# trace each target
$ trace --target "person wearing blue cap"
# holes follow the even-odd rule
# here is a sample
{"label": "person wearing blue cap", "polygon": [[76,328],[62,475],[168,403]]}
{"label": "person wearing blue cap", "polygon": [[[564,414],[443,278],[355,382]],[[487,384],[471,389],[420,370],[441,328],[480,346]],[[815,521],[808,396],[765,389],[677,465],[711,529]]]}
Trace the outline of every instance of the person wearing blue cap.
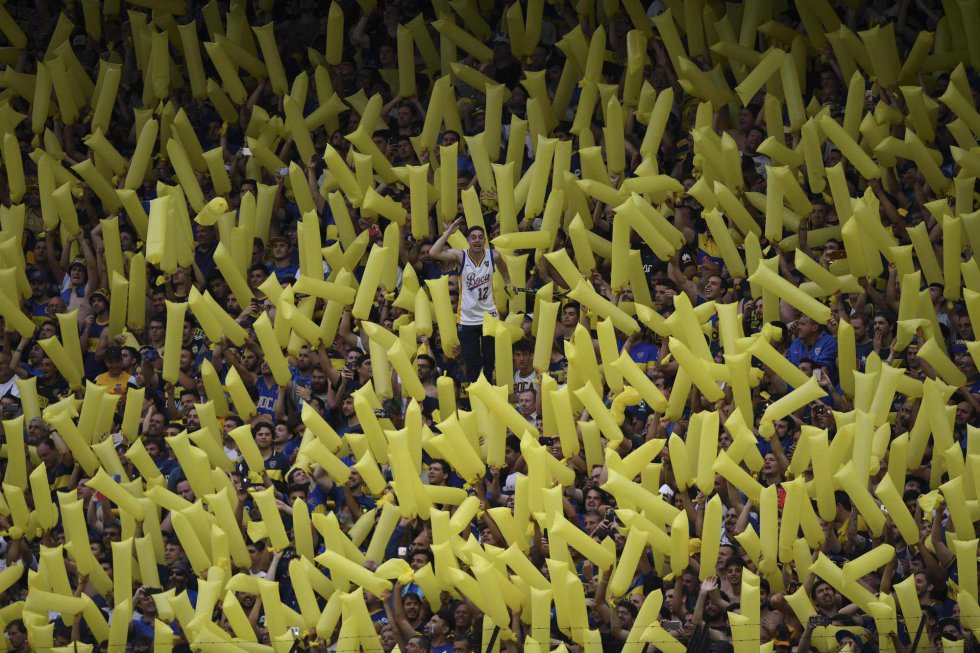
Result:
{"label": "person wearing blue cap", "polygon": [[835,637],[840,645],[839,653],[860,653],[864,647],[864,643],[861,637],[857,634],[849,630],[843,629],[835,632]]}

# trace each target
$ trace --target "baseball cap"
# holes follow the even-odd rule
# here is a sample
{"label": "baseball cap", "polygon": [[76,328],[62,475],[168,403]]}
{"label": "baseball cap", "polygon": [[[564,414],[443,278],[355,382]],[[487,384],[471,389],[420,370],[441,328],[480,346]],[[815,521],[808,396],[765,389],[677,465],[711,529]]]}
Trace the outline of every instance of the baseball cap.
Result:
{"label": "baseball cap", "polygon": [[45,280],[45,276],[43,271],[37,268],[31,268],[27,274],[29,282],[39,282]]}
{"label": "baseball cap", "polygon": [[117,359],[121,359],[121,348],[117,346],[113,346],[107,348],[104,355],[104,360]]}
{"label": "baseball cap", "polygon": [[89,299],[89,303],[93,299],[98,296],[103,298],[107,303],[109,300],[109,294],[107,290],[102,288],[99,288],[93,292]]}
{"label": "baseball cap", "polygon": [[270,238],[268,242],[270,246],[272,246],[280,242],[288,245],[290,241],[286,238],[281,236],[275,236]]}
{"label": "baseball cap", "polygon": [[853,631],[846,629],[842,629],[835,632],[835,637],[839,643],[846,637],[850,637],[857,643],[859,647],[863,646],[863,641],[861,637]]}

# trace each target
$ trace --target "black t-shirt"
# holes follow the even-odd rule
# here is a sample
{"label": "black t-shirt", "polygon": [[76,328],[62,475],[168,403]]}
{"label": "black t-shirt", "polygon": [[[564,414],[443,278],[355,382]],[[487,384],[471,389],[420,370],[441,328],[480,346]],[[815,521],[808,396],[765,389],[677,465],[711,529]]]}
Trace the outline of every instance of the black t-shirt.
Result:
{"label": "black t-shirt", "polygon": [[601,641],[603,653],[622,653],[625,643],[614,638],[607,632],[601,632]]}
{"label": "black t-shirt", "polygon": [[494,67],[491,71],[491,77],[496,81],[512,89],[518,84],[522,74],[522,68],[519,62],[515,60],[508,66],[501,68]]}
{"label": "black t-shirt", "polygon": [[873,341],[869,341],[863,344],[859,343],[855,344],[856,361],[860,370],[864,370],[866,360],[870,355],[874,349]]}
{"label": "black t-shirt", "polygon": [[37,391],[39,402],[39,406],[42,410],[50,404],[56,403],[69,394],[70,390],[68,384],[62,379],[58,378],[52,383],[46,383],[39,377],[37,385]]}
{"label": "black t-shirt", "polygon": [[[274,453],[264,461],[264,467],[268,474],[270,480],[277,490],[284,492],[287,486],[285,475],[290,466],[289,459],[281,453]],[[247,477],[249,472],[248,466],[242,457],[238,462],[236,471]]]}

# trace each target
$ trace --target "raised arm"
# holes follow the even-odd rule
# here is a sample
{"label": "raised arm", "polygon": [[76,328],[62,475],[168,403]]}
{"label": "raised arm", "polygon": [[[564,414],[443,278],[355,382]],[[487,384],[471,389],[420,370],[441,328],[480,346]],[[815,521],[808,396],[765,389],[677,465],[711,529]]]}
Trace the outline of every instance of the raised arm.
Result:
{"label": "raised arm", "polygon": [[494,265],[499,271],[507,286],[511,286],[512,284],[507,266],[502,256],[498,250],[492,249],[493,255]]}
{"label": "raised arm", "polygon": [[452,223],[436,241],[432,246],[429,252],[430,258],[445,263],[454,263],[458,264],[462,263],[463,252],[447,247],[448,238],[459,229],[463,223],[463,219],[459,218]]}

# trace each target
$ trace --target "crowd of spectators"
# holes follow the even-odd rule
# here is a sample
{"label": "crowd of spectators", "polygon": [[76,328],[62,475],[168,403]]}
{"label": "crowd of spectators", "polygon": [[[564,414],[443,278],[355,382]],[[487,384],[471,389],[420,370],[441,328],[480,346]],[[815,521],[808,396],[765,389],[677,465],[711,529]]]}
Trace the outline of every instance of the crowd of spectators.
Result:
{"label": "crowd of spectators", "polygon": [[[211,40],[207,17],[213,13],[197,3],[9,3],[4,8],[27,34],[26,46],[4,65],[0,110],[20,145],[28,191],[12,203],[6,175],[0,175],[0,222],[21,226],[29,293],[22,310],[37,325],[23,338],[12,326],[0,340],[0,410],[5,424],[3,477],[22,424],[29,471],[43,466],[52,494],[73,493],[83,502],[89,542],[67,542],[62,518],[48,529],[14,527],[13,495],[19,489],[28,509],[38,509],[30,488],[3,487],[0,576],[21,565],[25,572],[12,583],[0,582],[0,617],[9,651],[42,650],[44,641],[110,650],[84,614],[60,614],[31,599],[32,593],[59,590],[46,550],[67,570],[65,589],[90,598],[111,625],[121,604],[131,600],[126,651],[148,651],[169,627],[177,650],[191,650],[182,615],[169,606],[182,592],[195,607],[210,573],[195,568],[166,505],[159,513],[164,549],[157,563],[160,586],[146,581],[103,592],[76,564],[77,548],[87,546],[110,578],[121,563],[115,558],[125,537],[148,535],[144,526],[87,484],[93,480],[58,429],[45,419],[65,396],[84,397],[39,343],[74,328],[81,346],[82,375],[90,393],[97,386],[120,399],[108,433],[125,476],[145,490],[158,483],[181,499],[168,507],[209,501],[200,495],[174,449],[181,433],[212,428],[214,397],[208,395],[207,368],[222,382],[237,374],[255,405],[254,415],[234,403],[217,420],[236,498],[235,519],[246,539],[251,564],[230,571],[277,582],[275,593],[224,592],[215,604],[212,622],[231,637],[234,616],[245,614],[253,642],[269,644],[271,599],[298,613],[301,607],[290,562],[300,556],[292,524],[300,503],[305,513],[327,517],[364,552],[388,505],[396,501],[389,464],[378,465],[384,491],[378,492],[352,445],[343,462],[351,468],[344,482],[301,453],[315,413],[345,442],[362,439],[368,419],[391,431],[417,426],[436,433],[447,415],[446,389],[457,407],[469,411],[470,389],[481,373],[510,388],[509,402],[537,433],[547,431],[543,372],[559,386],[583,383],[565,347],[583,337],[600,352],[596,313],[566,296],[580,280],[564,278],[540,250],[517,261],[491,246],[502,227],[497,221],[498,197],[480,186],[466,140],[487,129],[484,89],[454,86],[461,133],[442,127],[439,145],[458,144],[457,188],[479,190],[483,224],[464,230],[470,251],[454,249],[446,241],[461,223],[443,219],[435,206],[426,217],[428,237],[413,238],[410,219],[398,230],[398,283],[411,276],[424,283],[447,276],[454,313],[470,290],[457,275],[469,255],[488,257],[504,278],[483,298],[476,324],[460,324],[460,348],[443,348],[438,325],[408,352],[426,394],[420,403],[394,371],[380,409],[365,412],[355,399],[366,385],[379,388],[367,331],[368,321],[400,335],[416,316],[394,293],[379,287],[367,321],[352,317],[352,306],[344,307],[332,342],[303,343],[287,352],[291,380],[279,383],[252,324],[279,308],[263,289],[272,276],[284,289],[299,281],[302,214],[287,172],[257,164],[245,139],[257,117],[284,116],[283,98],[267,80],[241,70],[248,96],[230,123],[210,100],[195,98],[185,77],[176,24],[195,23],[202,42]],[[841,386],[838,330],[846,322],[855,334],[857,370],[867,363],[898,368],[917,382],[943,377],[918,354],[926,332],[899,347],[899,309],[904,280],[893,263],[881,275],[859,280],[861,292],[835,292],[825,298],[833,315],[826,325],[781,303],[777,315],[764,315],[764,302],[728,265],[689,189],[703,176],[692,132],[701,102],[680,82],[659,32],[649,42],[642,80],[658,93],[671,89],[675,98],[656,156],[656,168],[684,185],[660,207],[683,236],[683,246],[666,259],[635,234],[645,285],[613,288],[613,261],[595,248],[595,269],[586,277],[600,297],[635,313],[635,304],[647,306],[666,319],[680,302],[735,304],[744,336],[770,329],[773,347],[808,377],[814,377],[827,396],[775,421],[770,439],[753,430],[763,465],[750,473],[764,487],[777,486],[781,509],[785,483],[813,468],[790,465],[808,429],[825,429],[831,442],[856,401]],[[91,157],[86,110],[68,125],[54,98],[42,135],[32,132],[32,103],[16,91],[15,75],[37,75],[51,39],[60,34],[74,53],[89,84],[98,78],[100,61],[122,64],[119,92],[105,137],[128,160],[150,111],[162,121],[181,109],[205,152],[219,147],[232,188],[225,198],[232,213],[265,192],[269,231],[255,236],[245,279],[256,300],[239,301],[215,261],[223,225],[193,223],[194,263],[169,273],[148,264],[143,327],[110,337],[111,286],[105,219],[116,216],[124,267],[146,250],[145,235],[125,210],[113,212],[86,182],[73,187],[79,228],[74,234],[43,212],[35,156],[42,147],[67,169]],[[912,577],[921,615],[907,615],[902,603],[897,626],[882,633],[875,617],[824,578],[801,572],[799,556],[781,562],[759,580],[758,633],[776,651],[976,650],[979,614],[961,620],[961,587],[975,587],[976,532],[954,534],[959,543],[973,541],[972,553],[959,556],[948,534],[954,529],[936,489],[932,442],[899,489],[920,536],[907,542],[891,518],[874,534],[855,501],[840,489],[833,519],[822,520],[820,541],[808,541],[815,561],[819,553],[840,567],[884,543],[895,547],[887,565],[869,570],[857,581],[870,592],[891,599],[895,586]],[[632,628],[644,602],[662,596],[657,622],[683,647],[705,634],[712,652],[743,649],[730,616],[740,612],[744,573],[762,574],[745,532],[761,533],[759,504],[720,475],[709,493],[675,474],[667,446],[654,457],[659,478],[642,480],[687,518],[690,559],[679,565],[646,546],[625,593],[607,592],[611,571],[571,549],[573,572],[582,582],[589,625],[606,651],[653,644]],[[290,85],[304,75],[304,116],[319,106],[320,65],[339,99],[381,95],[385,125],[372,136],[379,152],[393,167],[432,164],[431,176],[442,150],[416,151],[437,73],[418,61],[398,61],[397,28],[421,14],[437,45],[435,6],[414,1],[338,2],[344,18],[344,46],[339,66],[322,62],[330,2],[212,2],[230,32],[240,11],[249,25],[272,23]],[[539,43],[528,57],[514,57],[506,18],[509,3],[461,2],[476,9],[492,30],[483,40],[493,49],[487,64],[459,49],[457,56],[506,89],[500,151],[490,154],[502,163],[515,119],[527,120],[529,97],[522,80],[539,77],[553,98],[568,62],[562,39],[581,29],[588,39],[601,22],[608,37],[601,81],[615,93],[627,75],[628,33],[635,28],[620,3],[546,3]],[[710,410],[720,414],[719,450],[731,448],[735,436],[723,426],[737,405],[732,386],[709,402],[695,386],[685,399],[681,417],[670,419],[643,400],[620,411],[622,437],[595,460],[577,446],[571,455],[565,437],[584,442],[583,430],[539,439],[548,452],[574,475],[561,491],[561,512],[568,521],[598,543],[609,538],[622,557],[630,518],[610,493],[607,454],[618,460],[653,440],[686,438],[693,417]],[[390,592],[363,594],[385,653],[474,653],[490,646],[487,617],[464,592],[429,595],[410,577],[396,579]],[[488,551],[508,548],[510,534],[495,518],[499,507],[511,514],[529,471],[523,434],[508,428],[502,464],[467,479],[428,445],[420,454],[422,485],[452,487],[478,498],[481,508],[460,531]],[[939,332],[934,335],[967,382],[948,393],[952,438],[968,479],[979,476],[975,431],[980,417],[980,377],[966,300],[939,283],[926,283]],[[880,206],[880,223],[904,246],[911,228],[923,222],[942,262],[943,218],[929,209],[946,194],[930,187],[914,162],[901,158],[880,179],[865,180],[845,161],[847,190],[854,198],[869,190]],[[295,162],[306,173],[326,248],[339,241],[322,154],[329,144],[343,155],[361,178],[347,138],[359,125],[358,100],[349,101],[333,123],[311,132],[317,156],[304,161],[291,137],[266,142],[285,165]],[[795,257],[809,257],[828,270],[846,254],[831,192],[808,194],[812,213],[801,217],[797,242],[787,247],[762,239],[763,253],[796,285],[806,281]],[[854,31],[891,23],[903,61],[920,33],[955,29],[939,0],[838,2],[840,19]],[[760,150],[768,136],[763,91],[735,114],[736,104],[715,108],[711,125],[738,147],[745,192],[766,192],[769,158]],[[176,382],[163,381],[169,306],[206,291],[248,334],[244,344],[208,339],[193,310],[185,311]],[[619,349],[670,399],[680,366],[667,341],[645,322],[635,334],[614,332]],[[403,558],[417,575],[427,568],[445,583],[432,522],[417,516],[401,516],[377,563]],[[843,119],[850,81],[831,48],[812,50],[801,68],[804,99]],[[131,33],[134,24],[154,23],[168,35],[174,64],[168,99],[145,105],[144,44]],[[573,132],[579,89],[548,137],[572,142],[569,172],[581,177],[580,146],[606,145],[602,107],[583,131]],[[545,286],[562,302],[546,369],[536,368],[535,296]],[[513,379],[499,378],[493,338],[482,338],[482,306],[523,331],[513,342]],[[279,551],[247,525],[263,519],[254,493],[271,487],[291,545]],[[761,381],[750,391],[755,414],[742,417],[756,430],[763,411],[794,389],[774,370],[755,359]],[[387,221],[346,202],[355,233],[367,232],[369,246],[348,271],[360,279],[372,247],[388,244]],[[909,434],[924,417],[923,398],[898,393],[888,411],[888,442]],[[647,122],[624,106],[626,172],[610,176],[610,187],[636,176]],[[700,573],[707,503],[715,496],[724,506],[718,558],[711,573]],[[959,171],[950,149],[957,143],[948,125],[957,116],[935,101],[935,142],[941,172],[952,179]],[[136,195],[147,213],[161,186],[179,184],[162,146]],[[533,566],[550,579],[552,562],[547,529],[533,516],[527,525],[527,555]],[[867,81],[864,111],[909,113],[900,90]],[[516,610],[494,645],[510,650],[523,649],[538,616]],[[587,196],[590,216],[583,216],[598,240],[612,241],[617,208]],[[728,3],[729,17],[752,5],[780,11],[767,17],[806,38],[795,3]],[[339,626],[325,639],[314,628],[297,629],[293,636],[308,650],[348,650]],[[553,612],[546,648],[586,649]],[[938,99],[950,84],[949,70],[918,74],[917,83],[929,98]],[[235,428],[247,427],[265,469],[248,469]],[[413,209],[407,185],[371,181],[379,193]],[[315,553],[345,546],[323,523],[312,530]],[[706,323],[707,345],[716,363],[726,363],[716,317]],[[397,95],[399,66],[416,66],[416,95]],[[122,434],[129,397],[141,396],[137,434]],[[41,415],[23,417],[22,388],[33,382]],[[149,481],[138,468],[134,447],[146,452],[163,481]],[[99,5],[101,35],[86,32],[88,5]],[[542,215],[517,214],[520,231],[542,229]],[[578,262],[571,238],[558,229],[552,251],[564,249]],[[814,616],[802,615],[787,598],[802,589]],[[650,18],[683,4],[656,0],[643,10]],[[828,168],[843,159],[828,141],[819,152]],[[534,164],[535,145],[528,136],[520,173]],[[898,463],[883,455],[872,488]],[[767,219],[743,192],[738,195],[754,221]],[[209,174],[197,176],[207,200],[217,196]],[[901,141],[906,125],[901,119],[882,129]],[[760,32],[749,46],[761,52],[774,42]],[[718,3],[694,3],[717,21]],[[523,318],[514,319],[509,306],[522,296]],[[615,409],[608,383],[595,390]],[[966,238],[963,262],[977,266]],[[324,262],[324,279],[336,280],[338,271]],[[316,301],[312,318],[319,322],[326,302]],[[779,134],[794,148],[800,131]],[[974,200],[973,179],[958,199]],[[574,415],[582,424],[592,420],[587,410]],[[55,27],[71,20],[68,37]]]}

